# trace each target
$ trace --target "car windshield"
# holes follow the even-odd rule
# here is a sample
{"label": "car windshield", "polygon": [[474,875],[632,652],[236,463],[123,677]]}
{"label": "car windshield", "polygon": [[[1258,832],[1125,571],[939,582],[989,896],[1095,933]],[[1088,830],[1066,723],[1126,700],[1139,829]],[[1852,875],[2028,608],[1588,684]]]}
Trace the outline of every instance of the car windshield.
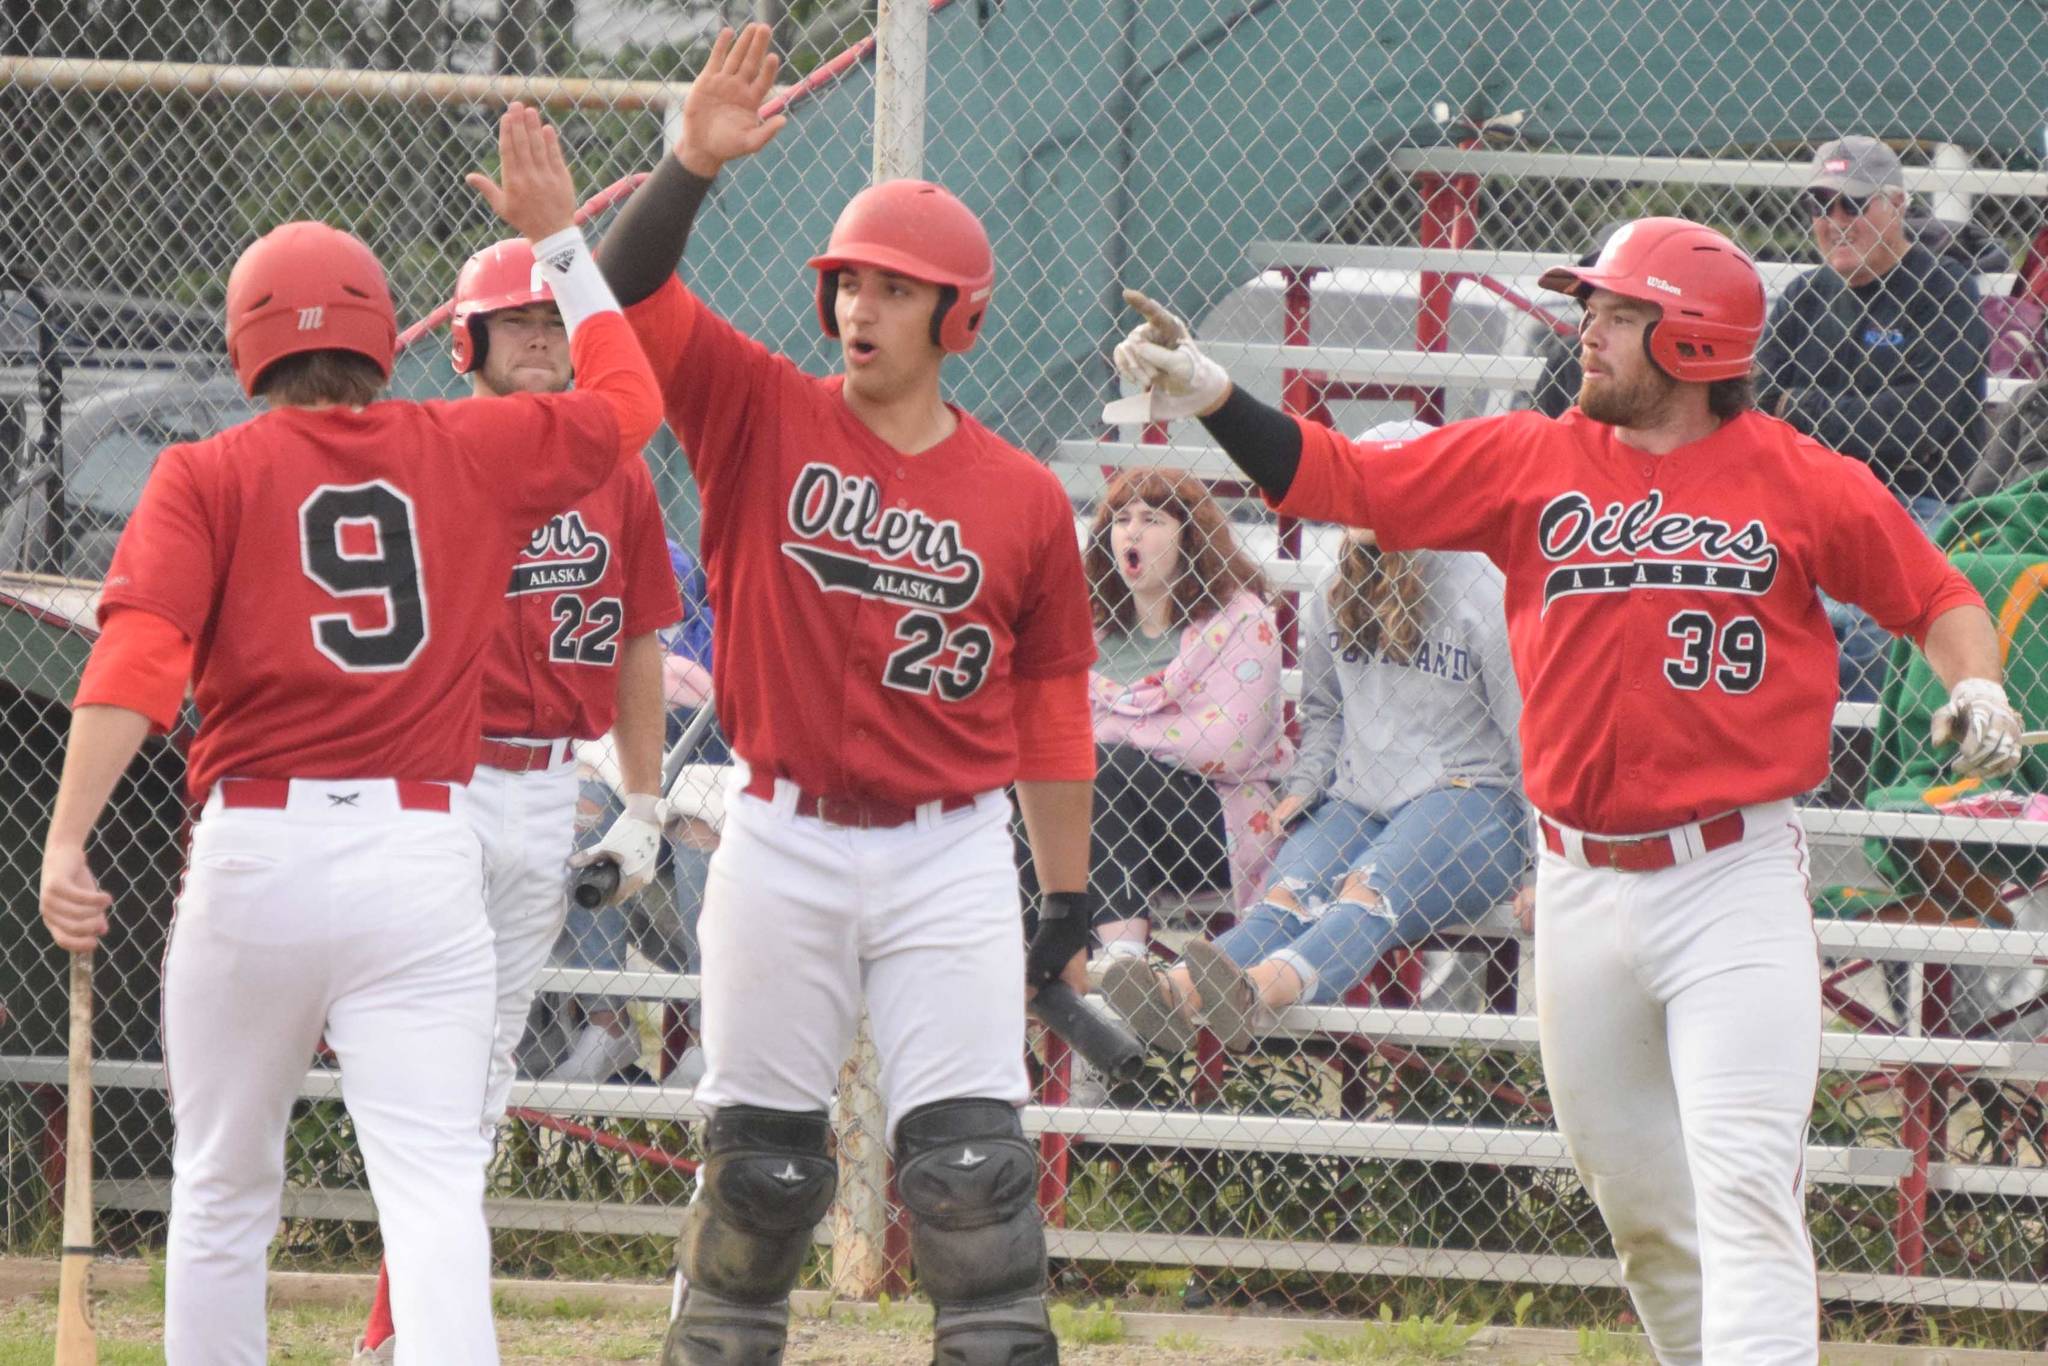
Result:
{"label": "car windshield", "polygon": [[81,450],[73,450],[65,482],[66,500],[77,512],[123,523],[136,504],[154,460],[165,445],[190,438],[155,422],[145,421],[132,427],[124,425],[108,428]]}

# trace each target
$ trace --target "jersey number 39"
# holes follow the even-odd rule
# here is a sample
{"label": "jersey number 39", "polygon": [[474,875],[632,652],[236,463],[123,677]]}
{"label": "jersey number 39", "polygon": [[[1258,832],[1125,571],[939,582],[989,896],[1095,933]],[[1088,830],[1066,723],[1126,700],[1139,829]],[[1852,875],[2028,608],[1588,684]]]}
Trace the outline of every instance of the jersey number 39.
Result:
{"label": "jersey number 39", "polygon": [[1668,624],[1667,633],[1681,643],[1679,656],[1664,660],[1664,673],[1672,686],[1689,691],[1702,690],[1711,680],[1731,695],[1752,692],[1762,681],[1766,660],[1765,636],[1761,625],[1754,617],[1738,616],[1721,626],[1705,611],[1691,610],[1677,613]]}
{"label": "jersey number 39", "polygon": [[303,573],[324,591],[338,599],[377,597],[384,625],[364,630],[349,612],[314,615],[310,622],[316,648],[341,669],[351,672],[386,672],[404,669],[418,655],[429,634],[413,503],[407,495],[380,479],[355,486],[320,486],[300,505],[299,516]]}

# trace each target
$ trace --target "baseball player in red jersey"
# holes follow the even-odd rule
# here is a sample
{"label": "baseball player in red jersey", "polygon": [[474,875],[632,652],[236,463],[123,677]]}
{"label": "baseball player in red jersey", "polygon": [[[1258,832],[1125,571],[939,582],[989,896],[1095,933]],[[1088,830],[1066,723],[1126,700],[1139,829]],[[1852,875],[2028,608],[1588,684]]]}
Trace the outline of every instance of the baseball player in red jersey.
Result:
{"label": "baseball player in red jersey", "polygon": [[[761,148],[782,126],[755,116],[776,68],[765,25],[722,34],[685,104],[681,141],[626,207],[602,247],[602,264],[657,367],[667,410],[702,494],[702,544],[715,620],[714,674],[720,719],[739,760],[702,916],[705,1159],[678,1251],[684,1291],[663,1362],[763,1365],[782,1360],[788,1296],[836,1187],[826,1110],[865,995],[881,1060],[881,1089],[920,1282],[935,1306],[935,1361],[966,1366],[1056,1361],[1043,1299],[1045,1245],[1035,1204],[1036,1160],[1016,1113],[1026,1096],[1023,983],[1077,972],[1091,917],[1085,890],[1093,752],[1085,678],[1095,652],[1072,508],[1057,479],[940,396],[941,361],[972,346],[989,310],[994,258],[979,220],[948,192],[920,181],[891,181],[854,197],[816,259],[820,323],[843,347],[845,374],[809,377],[714,314],[673,275],[694,212],[722,163]],[[1004,788],[1014,780],[1050,911],[1026,955]]]}
{"label": "baseball player in red jersey", "polygon": [[643,356],[572,222],[575,192],[552,130],[515,104],[501,122],[504,186],[471,176],[503,218],[533,242],[567,323],[582,388],[578,393],[425,404],[376,400],[392,369],[396,322],[382,267],[360,240],[319,223],[289,223],[258,240],[238,260],[226,289],[228,355],[246,391],[272,405],[264,416],[160,455],[115,555],[99,606],[102,632],[81,683],[42,872],[42,916],[60,947],[88,950],[106,930],[110,898],[95,885],[83,847],[110,791],[147,733],[174,721],[189,678],[202,720],[188,757],[190,795],[200,809],[164,969],[163,1041],[176,1130],[164,1337],[170,1362],[258,1366],[265,1360],[265,1250],[279,1219],[287,1118],[322,1033],[341,1063],[341,1087],[364,1153],[394,1280],[402,1362],[495,1362],[482,1199],[487,1138],[480,1121],[491,1048],[495,974],[477,838],[462,816],[482,729],[480,678],[515,557],[536,524],[597,486],[656,429],[659,397]]}
{"label": "baseball player in red jersey", "polygon": [[1581,299],[1584,378],[1577,407],[1556,420],[1529,411],[1459,423],[1410,441],[1367,445],[1270,409],[1234,387],[1169,314],[1132,295],[1150,319],[1117,348],[1118,369],[1149,394],[1155,417],[1198,416],[1282,513],[1374,528],[1386,547],[1483,551],[1504,570],[1511,654],[1522,689],[1526,787],[1539,816],[1536,975],[1543,1065],[1558,1123],[1612,1234],[1627,1285],[1660,1361],[1675,1363],[1813,1363],[1817,1358],[1817,1285],[1804,1217],[1802,1166],[1821,1032],[1817,953],[1807,899],[1807,849],[1791,799],[1825,779],[1838,669],[1820,590],[1863,607],[1891,632],[1912,636],[1951,690],[1933,739],[1958,741],[1957,769],[1995,776],[2017,763],[2021,725],[2004,698],[1996,633],[1979,597],[1864,465],[1751,408],[1751,358],[1764,321],[1764,293],[1753,264],[1719,232],[1680,219],[1650,218],[1625,226],[1589,267],[1551,270],[1543,286]]}
{"label": "baseball player in red jersey", "polygon": [[[603,484],[533,529],[512,569],[501,620],[483,661],[483,744],[463,809],[483,848],[485,904],[497,962],[497,1017],[483,1121],[491,1129],[502,1122],[515,1073],[513,1055],[525,1027],[536,977],[558,936],[566,910],[565,881],[580,783],[572,746],[581,741],[607,750],[626,807],[597,846],[576,857],[578,863],[609,855],[621,864],[616,900],[640,890],[653,876],[661,838],[656,809],[665,721],[660,631],[683,616],[658,499],[645,460],[625,457]],[[458,275],[453,296],[451,361],[479,397],[560,393],[573,378],[565,323],[530,243],[513,237],[472,255]],[[381,1277],[357,1360],[394,1360],[387,1268]],[[634,1049],[627,1018],[590,1029]]]}

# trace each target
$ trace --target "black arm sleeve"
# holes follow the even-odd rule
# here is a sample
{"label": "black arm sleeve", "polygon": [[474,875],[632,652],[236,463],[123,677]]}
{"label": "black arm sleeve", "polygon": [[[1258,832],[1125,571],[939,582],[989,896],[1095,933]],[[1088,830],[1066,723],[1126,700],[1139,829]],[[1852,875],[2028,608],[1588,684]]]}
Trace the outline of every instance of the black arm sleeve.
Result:
{"label": "black arm sleeve", "polygon": [[713,182],[690,173],[673,155],[667,155],[631,196],[597,250],[597,263],[621,306],[629,306],[648,297],[678,271],[692,222]]}
{"label": "black arm sleeve", "polygon": [[1229,457],[1275,500],[1284,498],[1298,469],[1302,446],[1300,429],[1292,418],[1254,398],[1240,386],[1234,386],[1230,395],[1214,413],[1199,419]]}

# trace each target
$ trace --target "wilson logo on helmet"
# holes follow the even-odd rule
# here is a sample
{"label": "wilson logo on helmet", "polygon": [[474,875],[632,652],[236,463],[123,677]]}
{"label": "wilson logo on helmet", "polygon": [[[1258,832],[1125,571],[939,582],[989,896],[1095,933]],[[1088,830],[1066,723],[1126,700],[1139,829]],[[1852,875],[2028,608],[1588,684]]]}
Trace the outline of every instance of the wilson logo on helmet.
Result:
{"label": "wilson logo on helmet", "polygon": [[1597,289],[1658,307],[1661,315],[1643,331],[1643,346],[1656,367],[1682,382],[1710,382],[1747,375],[1765,322],[1765,294],[1754,264],[1730,239],[1709,227],[1675,217],[1652,217],[1625,224],[1609,240],[1591,266],[1557,266],[1543,273],[1539,287],[1585,300]]}

